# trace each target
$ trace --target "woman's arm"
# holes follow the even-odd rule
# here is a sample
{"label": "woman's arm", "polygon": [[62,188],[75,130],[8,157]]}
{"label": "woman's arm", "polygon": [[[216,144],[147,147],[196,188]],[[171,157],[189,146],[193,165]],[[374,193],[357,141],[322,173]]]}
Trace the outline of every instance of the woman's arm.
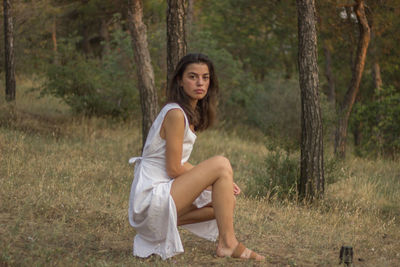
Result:
{"label": "woman's arm", "polygon": [[166,167],[167,173],[171,178],[175,178],[181,175],[192,168],[193,166],[188,163],[181,165],[183,143],[185,126],[185,120],[183,112],[179,109],[171,109],[166,115],[162,127],[160,131],[160,136],[166,140]]}

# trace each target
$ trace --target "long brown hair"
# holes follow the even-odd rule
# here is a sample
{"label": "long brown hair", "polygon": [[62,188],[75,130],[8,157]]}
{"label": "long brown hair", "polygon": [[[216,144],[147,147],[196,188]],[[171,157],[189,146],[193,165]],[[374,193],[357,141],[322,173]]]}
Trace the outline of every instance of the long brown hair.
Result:
{"label": "long brown hair", "polygon": [[[212,125],[216,121],[217,98],[219,89],[217,77],[215,73],[214,66],[211,60],[206,55],[198,53],[192,53],[182,57],[177,66],[170,82],[167,92],[167,103],[173,102],[177,103],[181,106],[188,118],[190,124],[194,125],[195,131],[203,131]],[[194,63],[203,63],[208,66],[210,81],[208,90],[206,96],[202,99],[198,101],[195,110],[193,110],[190,104],[190,99],[179,84],[179,82],[182,78],[184,72],[188,65]]]}

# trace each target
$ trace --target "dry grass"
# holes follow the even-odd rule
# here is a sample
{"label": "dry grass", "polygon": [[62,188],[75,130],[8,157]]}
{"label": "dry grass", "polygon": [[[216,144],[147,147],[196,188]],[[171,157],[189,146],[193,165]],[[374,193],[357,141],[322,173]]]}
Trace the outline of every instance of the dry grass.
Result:
{"label": "dry grass", "polygon": [[[69,115],[67,108],[51,98],[37,99],[35,93],[23,93],[31,86],[28,80],[22,86],[16,107],[10,107],[0,101],[0,266],[39,266],[48,265],[71,266],[91,265],[98,266],[166,266],[171,265],[194,266],[247,266],[248,262],[216,258],[214,254],[215,244],[200,239],[184,231],[181,235],[186,252],[166,261],[154,256],[147,259],[138,259],[131,255],[132,241],[134,233],[127,220],[127,206],[133,170],[127,164],[128,157],[139,154],[141,140],[138,124],[134,122],[118,123],[103,119],[76,118]],[[267,201],[250,199],[243,196],[238,198],[235,221],[239,239],[267,256],[266,263],[253,265],[278,266],[337,266],[340,246],[345,244],[354,246],[355,264],[359,266],[400,266],[400,227],[399,223],[400,199],[400,163],[381,160],[372,161],[352,158],[341,167],[337,174],[339,181],[327,186],[326,198],[310,207],[287,201]],[[239,185],[244,186],[269,152],[262,142],[247,141],[235,134],[213,130],[200,135],[193,154],[193,163],[215,154],[223,154],[231,159]]]}

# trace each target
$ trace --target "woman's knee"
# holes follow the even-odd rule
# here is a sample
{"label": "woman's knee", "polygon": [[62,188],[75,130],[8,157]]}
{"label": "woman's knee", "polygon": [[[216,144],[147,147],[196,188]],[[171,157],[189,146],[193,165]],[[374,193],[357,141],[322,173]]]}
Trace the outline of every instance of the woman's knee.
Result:
{"label": "woman's knee", "polygon": [[223,176],[227,176],[232,177],[233,175],[233,171],[229,159],[223,156],[218,155],[220,156],[216,156],[212,159],[216,162],[217,168],[221,173]]}

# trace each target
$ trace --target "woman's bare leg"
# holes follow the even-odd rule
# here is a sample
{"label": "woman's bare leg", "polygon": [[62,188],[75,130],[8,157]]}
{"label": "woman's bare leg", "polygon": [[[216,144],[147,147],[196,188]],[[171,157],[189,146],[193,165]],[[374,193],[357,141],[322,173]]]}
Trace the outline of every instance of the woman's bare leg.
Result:
{"label": "woman's bare leg", "polygon": [[232,181],[230,187],[232,187],[231,193],[233,193],[233,185],[232,170],[229,161],[225,158],[221,156],[217,156],[202,162],[184,174],[174,179],[171,189],[171,194],[175,202],[178,215],[190,206],[203,190],[209,186],[214,184],[222,175],[224,179],[229,179]]}
{"label": "woman's bare leg", "polygon": [[214,219],[215,219],[213,207],[209,206],[204,207],[200,208],[193,206],[187,213],[183,214],[178,217],[178,223],[177,221],[178,226],[182,225],[195,223],[207,221]]}
{"label": "woman's bare leg", "polygon": [[[235,201],[233,193],[233,174],[231,166],[228,160],[221,156],[216,156],[199,164],[189,171],[176,178],[172,184],[171,191],[171,195],[174,200],[177,209],[178,217],[187,209],[202,191],[212,184],[212,204],[219,231],[219,238],[217,252],[217,256],[230,256],[236,247],[238,242],[235,236],[233,225],[233,212]],[[250,254],[248,249],[242,254]],[[258,259],[264,259],[259,255]]]}
{"label": "woman's bare leg", "polygon": [[216,217],[219,231],[219,242],[222,242],[224,247],[233,248],[237,245],[237,241],[234,234],[233,225],[233,176],[231,167],[229,161],[225,158],[220,156],[216,156],[199,164],[186,173],[176,178],[172,184],[171,191],[171,195],[174,200],[179,218],[181,212],[193,202],[202,191],[210,185],[213,185],[213,204],[215,216]]}

